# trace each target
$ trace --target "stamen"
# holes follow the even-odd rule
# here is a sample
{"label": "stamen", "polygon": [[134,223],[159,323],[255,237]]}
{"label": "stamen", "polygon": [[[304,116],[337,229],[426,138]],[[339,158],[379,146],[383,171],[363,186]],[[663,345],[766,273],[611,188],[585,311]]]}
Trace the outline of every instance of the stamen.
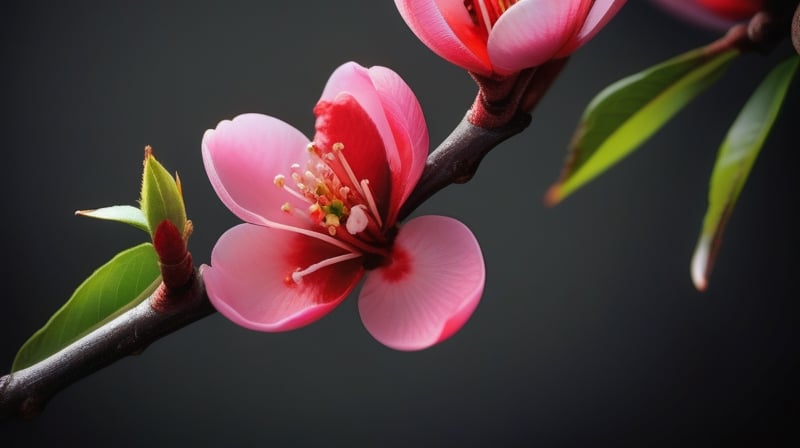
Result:
{"label": "stamen", "polygon": [[312,230],[266,220],[262,218],[261,221],[262,225],[279,230],[285,230],[320,240],[347,251],[360,254],[356,247],[341,240],[333,237],[327,234]]}
{"label": "stamen", "polygon": [[[296,198],[304,202],[309,202],[309,199],[300,193],[290,188],[285,186],[285,176],[279,174],[274,178],[274,183],[277,187],[282,189]],[[298,188],[303,189],[303,185],[298,183]]]}
{"label": "stamen", "polygon": [[361,186],[364,193],[364,196],[368,203],[371,211],[378,224],[379,229],[383,227],[383,224],[379,214],[377,208],[374,198],[369,187],[369,179],[365,179],[361,181]]}
{"label": "stamen", "polygon": [[359,183],[355,176],[353,171],[343,154],[344,144],[339,142],[333,144],[332,149],[336,155],[342,165],[348,176],[351,182],[356,188],[358,192],[362,196],[364,196],[364,192],[362,191]]}
{"label": "stamen", "polygon": [[[389,250],[379,245],[378,244],[377,240],[372,243],[367,241],[363,233],[360,235],[352,235],[347,232],[339,232],[337,235],[337,239],[350,244],[357,250],[360,250],[362,254],[372,254],[384,257],[390,257],[391,255]],[[372,220],[365,230],[369,230],[374,226],[374,222]]]}
{"label": "stamen", "polygon": [[337,214],[330,213],[325,216],[325,224],[329,226],[333,226],[335,227],[340,225],[340,221],[339,216],[335,215]]}
{"label": "stamen", "polygon": [[479,10],[481,14],[484,27],[486,28],[487,34],[490,33],[493,25],[489,16],[489,13],[485,4],[483,0],[477,0]]}
{"label": "stamen", "polygon": [[503,13],[520,0],[464,0],[464,5],[473,23],[478,26],[482,26],[489,35],[494,25]]}
{"label": "stamen", "polygon": [[342,262],[361,257],[362,254],[353,252],[327,259],[311,265],[305,269],[296,271],[291,274],[291,279],[296,283],[300,283],[303,277],[326,267]]}

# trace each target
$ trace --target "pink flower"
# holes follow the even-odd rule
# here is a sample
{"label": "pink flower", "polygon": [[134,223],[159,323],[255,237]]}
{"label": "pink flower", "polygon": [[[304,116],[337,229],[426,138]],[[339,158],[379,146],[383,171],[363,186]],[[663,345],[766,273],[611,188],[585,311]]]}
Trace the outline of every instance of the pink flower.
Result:
{"label": "pink flower", "polygon": [[316,134],[311,143],[300,131],[275,118],[258,114],[241,115],[206,132],[201,147],[208,177],[222,202],[245,222],[225,232],[214,247],[210,267],[204,267],[204,278],[210,301],[222,315],[247,328],[269,332],[291,330],[313,322],[334,309],[354,289],[362,276],[366,278],[359,295],[359,311],[366,329],[383,344],[401,350],[420,350],[446,339],[462,327],[480,301],[485,279],[485,268],[478,242],[465,225],[451,218],[425,215],[398,226],[398,212],[420,177],[427,157],[429,138],[420,105],[411,90],[395,72],[383,67],[364,68],[352,62],[340,66],[331,76],[314,111],[316,116]]}
{"label": "pink flower", "polygon": [[396,5],[405,21],[421,41],[441,57],[469,71],[485,76],[495,74],[506,75],[528,68],[539,66],[549,60],[566,57],[588,41],[604,26],[608,23],[624,4],[626,0],[395,0]]}
{"label": "pink flower", "polygon": [[652,0],[657,4],[688,21],[709,28],[719,30],[726,30],[736,23],[752,16],[764,6],[765,0]]}

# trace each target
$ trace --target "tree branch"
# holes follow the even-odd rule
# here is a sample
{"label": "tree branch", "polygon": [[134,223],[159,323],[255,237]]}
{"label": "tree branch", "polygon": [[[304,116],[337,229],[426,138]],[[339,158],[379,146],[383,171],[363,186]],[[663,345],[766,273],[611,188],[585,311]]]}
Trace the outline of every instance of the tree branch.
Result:
{"label": "tree branch", "polygon": [[29,367],[12,373],[0,378],[0,421],[16,417],[30,418],[40,413],[48,401],[58,392],[73,383],[127,356],[139,354],[158,339],[215,312],[208,299],[199,274],[194,277],[194,284],[186,295],[166,309],[156,311],[152,306],[157,297],[163,297],[160,290],[138,305],[53,355]]}
{"label": "tree branch", "polygon": [[434,194],[449,185],[455,183],[466,183],[474,176],[482,159],[495,147],[502,142],[524,130],[530,123],[531,117],[528,113],[520,112],[516,114],[503,126],[491,129],[482,128],[471,124],[468,118],[471,112],[467,114],[451,133],[428,158],[422,175],[415,188],[401,209],[399,215],[399,219],[404,219],[420,205]]}

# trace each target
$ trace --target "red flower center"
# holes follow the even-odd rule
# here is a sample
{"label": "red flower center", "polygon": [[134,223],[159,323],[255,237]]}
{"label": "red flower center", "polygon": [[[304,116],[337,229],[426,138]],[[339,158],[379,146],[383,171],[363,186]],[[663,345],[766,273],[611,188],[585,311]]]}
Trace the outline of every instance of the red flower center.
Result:
{"label": "red flower center", "polygon": [[345,145],[339,141],[325,150],[311,142],[308,146],[308,150],[313,156],[304,168],[299,164],[292,164],[288,178],[282,174],[275,176],[274,184],[308,204],[307,210],[296,210],[287,202],[281,208],[284,213],[308,217],[313,224],[326,230],[329,235],[344,241],[365,252],[376,252],[375,246],[382,246],[386,241],[383,229],[383,223],[368,179],[357,179],[345,155]]}

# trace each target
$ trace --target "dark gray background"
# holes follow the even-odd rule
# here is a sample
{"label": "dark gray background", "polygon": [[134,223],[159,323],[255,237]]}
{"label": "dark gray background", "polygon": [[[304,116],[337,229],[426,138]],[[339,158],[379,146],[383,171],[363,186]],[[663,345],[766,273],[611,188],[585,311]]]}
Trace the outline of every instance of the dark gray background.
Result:
{"label": "dark gray background", "polygon": [[[2,446],[218,446],[457,446],[714,445],[739,440],[797,438],[798,405],[798,220],[797,131],[800,90],[796,85],[736,207],[708,293],[696,293],[689,278],[689,262],[705,208],[707,181],[719,142],[751,90],[774,63],[790,53],[788,41],[770,56],[748,55],[735,62],[727,76],[631,157],[556,208],[545,208],[540,198],[558,174],[575,124],[590,97],[613,81],[715,38],[715,34],[680,22],[644,2],[632,1],[609,27],[575,56],[536,112],[530,129],[489,154],[472,183],[443,190],[418,211],[453,216],[470,225],[483,247],[488,277],[484,298],[466,327],[446,343],[418,353],[395,352],[374,341],[360,324],[354,296],[317,324],[286,334],[262,334],[242,329],[215,314],[84,380],[57,395],[38,419],[0,424]],[[216,198],[201,167],[200,142],[204,130],[242,112],[261,112],[277,116],[312,135],[312,109],[330,72],[344,61],[390,66],[403,76],[421,100],[434,145],[443,140],[471,103],[476,89],[467,74],[436,57],[413,36],[389,1],[285,2],[71,2],[5,2],[0,7],[1,123],[5,171],[0,182],[4,198],[5,285],[0,314],[0,363],[8,368],[18,347],[65,301],[81,280],[118,251],[144,240],[144,234],[126,226],[73,217],[73,210],[116,204],[136,204],[143,146],[152,144],[159,159],[182,177],[190,217],[196,225],[190,246],[197,262],[207,262],[215,239],[238,221]]]}

